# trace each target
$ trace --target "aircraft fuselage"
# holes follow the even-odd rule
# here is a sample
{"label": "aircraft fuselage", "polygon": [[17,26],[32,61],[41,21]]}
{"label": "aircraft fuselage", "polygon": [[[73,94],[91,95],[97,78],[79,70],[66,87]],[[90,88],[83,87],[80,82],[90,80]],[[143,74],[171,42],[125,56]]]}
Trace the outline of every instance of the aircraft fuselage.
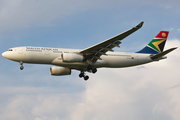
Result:
{"label": "aircraft fuselage", "polygon": [[[82,69],[82,68],[86,69],[88,65],[88,63],[86,62],[64,62],[62,59],[62,54],[65,53],[77,53],[81,50],[75,49],[67,49],[57,48],[37,47],[15,47],[17,48],[12,48],[7,51],[3,53],[3,56],[11,60],[19,62],[37,64],[49,64],[58,66],[67,67],[73,69]],[[135,53],[119,52],[107,52],[106,55],[102,55],[97,61],[94,65],[94,67],[98,68],[102,67],[115,68],[128,67],[143,64],[147,63],[152,62],[151,57],[150,59],[150,54]]]}

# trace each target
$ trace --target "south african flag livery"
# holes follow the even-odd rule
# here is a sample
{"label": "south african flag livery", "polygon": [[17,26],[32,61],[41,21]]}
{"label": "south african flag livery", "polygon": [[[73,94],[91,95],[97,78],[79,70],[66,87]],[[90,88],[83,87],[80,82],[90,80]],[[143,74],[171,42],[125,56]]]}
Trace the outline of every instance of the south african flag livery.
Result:
{"label": "south african flag livery", "polygon": [[155,54],[163,52],[164,47],[169,33],[168,31],[160,31],[160,32],[148,45],[138,52],[136,53],[142,53],[151,54]]}

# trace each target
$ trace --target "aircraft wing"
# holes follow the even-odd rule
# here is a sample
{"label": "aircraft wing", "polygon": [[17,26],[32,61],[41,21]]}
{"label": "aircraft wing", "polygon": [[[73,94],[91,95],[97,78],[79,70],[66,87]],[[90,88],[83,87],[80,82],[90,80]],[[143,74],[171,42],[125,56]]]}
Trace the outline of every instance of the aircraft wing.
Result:
{"label": "aircraft wing", "polygon": [[144,22],[142,22],[137,25],[137,26],[130,29],[116,36],[102,42],[90,47],[80,51],[79,53],[83,54],[85,58],[85,59],[89,60],[93,63],[94,63],[99,59],[100,59],[101,54],[102,55],[106,55],[104,54],[108,51],[113,51],[112,48],[117,47],[121,47],[118,45],[122,43],[120,41],[134,32],[141,28]]}

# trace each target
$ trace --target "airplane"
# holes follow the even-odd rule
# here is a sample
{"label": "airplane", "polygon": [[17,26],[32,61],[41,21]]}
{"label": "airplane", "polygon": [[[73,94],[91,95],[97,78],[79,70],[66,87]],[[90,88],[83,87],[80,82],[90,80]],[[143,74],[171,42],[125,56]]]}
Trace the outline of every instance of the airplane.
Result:
{"label": "airplane", "polygon": [[56,76],[69,75],[71,74],[71,70],[74,69],[80,71],[79,77],[85,79],[83,80],[88,80],[89,76],[84,73],[86,72],[95,73],[97,72],[97,68],[103,68],[101,67],[110,68],[117,68],[128,67],[145,64],[148,63],[168,58],[165,55],[172,51],[176,49],[178,47],[171,48],[167,50],[163,51],[168,35],[169,31],[160,31],[155,38],[146,45],[143,49],[139,51],[134,53],[120,52],[114,52],[113,49],[115,47],[120,47],[121,41],[128,36],[136,31],[141,28],[144,22],[140,22],[138,25],[116,36],[111,38],[92,46],[82,50],[76,49],[51,48],[43,47],[34,47],[28,46],[22,47],[18,47],[7,49],[9,50],[3,53],[2,52],[2,56],[10,60],[15,61],[20,63],[20,69],[24,70],[23,63],[40,64],[46,64],[55,65],[52,67],[50,67],[50,74]]}

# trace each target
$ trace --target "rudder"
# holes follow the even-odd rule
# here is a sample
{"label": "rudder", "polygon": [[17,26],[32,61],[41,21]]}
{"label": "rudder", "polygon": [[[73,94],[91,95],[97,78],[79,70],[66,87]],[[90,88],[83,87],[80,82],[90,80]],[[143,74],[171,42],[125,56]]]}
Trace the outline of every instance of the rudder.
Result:
{"label": "rudder", "polygon": [[157,54],[163,52],[166,41],[169,33],[169,31],[160,31],[158,35],[147,45],[145,46],[147,47],[145,47],[141,50],[136,53],[154,54]]}

